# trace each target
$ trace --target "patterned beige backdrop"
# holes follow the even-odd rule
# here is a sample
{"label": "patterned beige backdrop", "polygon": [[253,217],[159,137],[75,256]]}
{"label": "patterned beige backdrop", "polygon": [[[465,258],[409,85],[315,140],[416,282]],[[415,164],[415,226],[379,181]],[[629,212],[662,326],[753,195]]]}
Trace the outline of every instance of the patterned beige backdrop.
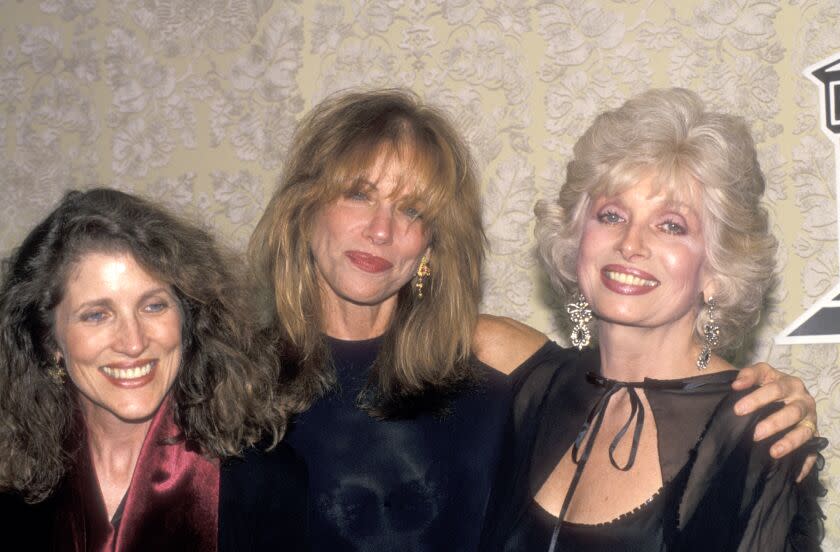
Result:
{"label": "patterned beige backdrop", "polygon": [[484,174],[486,224],[492,247],[486,268],[485,311],[513,316],[556,335],[550,295],[543,290],[531,251],[533,202],[556,193],[572,143],[596,114],[649,87],[678,85],[693,88],[717,108],[741,114],[752,123],[769,185],[768,196],[781,246],[783,284],[755,355],[800,374],[818,399],[823,433],[833,441],[824,478],[831,490],[823,505],[829,517],[826,550],[840,550],[840,370],[837,346],[772,346],[769,339],[839,279],[838,269],[833,148],[819,130],[817,87],[802,76],[802,69],[840,50],[840,0],[564,1],[559,2],[430,0],[272,2],[267,0],[0,0],[0,252],[8,252],[67,189],[103,185],[142,192],[201,219],[238,246],[244,244],[270,193],[295,122],[311,105],[332,91],[352,86],[409,86],[450,112],[470,141]]}

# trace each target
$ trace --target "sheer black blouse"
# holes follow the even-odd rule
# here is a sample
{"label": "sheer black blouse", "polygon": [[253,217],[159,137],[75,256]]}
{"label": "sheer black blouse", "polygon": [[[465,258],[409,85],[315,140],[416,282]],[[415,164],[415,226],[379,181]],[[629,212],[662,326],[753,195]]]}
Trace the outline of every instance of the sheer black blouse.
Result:
{"label": "sheer black blouse", "polygon": [[[649,380],[633,386],[642,389],[651,407],[646,420],[630,419],[624,439],[631,439],[635,423],[652,423],[656,425],[663,488],[645,504],[611,522],[594,525],[560,523],[555,550],[762,550],[818,550],[822,532],[822,516],[815,497],[824,493],[813,472],[802,485],[793,482],[805,455],[821,445],[815,440],[798,452],[775,462],[768,453],[773,439],[758,443],[751,441],[755,424],[770,412],[769,408],[747,417],[735,416],[732,405],[744,394],[731,391],[730,384],[738,372],[729,371],[676,380]],[[602,397],[627,385],[598,377],[598,352],[588,351],[572,363],[558,352],[559,361],[553,368],[544,364],[514,373],[514,444],[505,454],[486,523],[482,550],[548,550],[556,520],[532,500],[535,495],[587,424],[594,424]]]}

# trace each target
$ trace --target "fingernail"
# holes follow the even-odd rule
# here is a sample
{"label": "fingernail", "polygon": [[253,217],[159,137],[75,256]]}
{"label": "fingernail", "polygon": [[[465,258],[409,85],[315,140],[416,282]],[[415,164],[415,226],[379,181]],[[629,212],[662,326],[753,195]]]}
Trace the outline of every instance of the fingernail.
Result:
{"label": "fingernail", "polygon": [[766,430],[762,427],[757,427],[754,433],[754,436],[755,440],[760,440],[766,437]]}
{"label": "fingernail", "polygon": [[778,457],[784,454],[786,450],[785,446],[781,444],[775,444],[771,449],[771,455],[775,457]]}
{"label": "fingernail", "polygon": [[737,415],[742,415],[746,413],[746,408],[745,406],[741,404],[737,404],[735,407],[735,411]]}

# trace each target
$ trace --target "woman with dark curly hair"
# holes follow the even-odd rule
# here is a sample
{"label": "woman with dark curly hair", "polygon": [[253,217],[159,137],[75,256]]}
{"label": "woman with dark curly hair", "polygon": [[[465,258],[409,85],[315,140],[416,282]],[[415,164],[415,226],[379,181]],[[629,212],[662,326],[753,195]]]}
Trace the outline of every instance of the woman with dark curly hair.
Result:
{"label": "woman with dark curly hair", "polygon": [[[151,203],[119,191],[99,189],[68,193],[53,212],[33,230],[5,264],[0,293],[0,486],[4,493],[0,505],[6,539],[11,531],[27,549],[139,550],[298,549],[305,545],[306,472],[301,462],[285,444],[278,442],[285,430],[285,412],[276,394],[277,367],[253,329],[252,308],[232,267],[240,266],[220,250],[208,234]],[[261,442],[269,451],[253,448]]]}

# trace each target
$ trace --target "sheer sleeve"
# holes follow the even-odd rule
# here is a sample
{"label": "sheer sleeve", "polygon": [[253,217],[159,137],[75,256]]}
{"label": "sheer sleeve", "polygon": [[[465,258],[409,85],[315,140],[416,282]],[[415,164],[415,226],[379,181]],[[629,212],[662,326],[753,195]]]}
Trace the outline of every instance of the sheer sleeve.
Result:
{"label": "sheer sleeve", "polygon": [[824,440],[815,440],[798,452],[775,461],[768,452],[774,441],[768,439],[758,443],[753,443],[752,436],[756,424],[779,406],[772,405],[746,418],[734,415],[733,404],[743,393],[732,393],[721,402],[706,428],[701,442],[683,472],[684,486],[678,515],[679,537],[679,550],[732,550],[758,552],[819,550],[819,543],[822,537],[822,515],[816,499],[825,493],[818,481],[816,469],[802,485],[794,481],[805,456],[820,446]]}
{"label": "sheer sleeve", "polygon": [[825,439],[813,439],[805,445],[804,451],[792,458],[773,463],[767,473],[762,483],[760,493],[750,513],[746,528],[737,550],[745,552],[773,550],[796,551],[819,551],[824,532],[823,521],[824,517],[817,501],[818,497],[824,496],[827,490],[819,483],[818,474],[824,463],[821,456],[817,466],[801,484],[793,483],[804,456],[810,452],[817,452],[825,443]]}

